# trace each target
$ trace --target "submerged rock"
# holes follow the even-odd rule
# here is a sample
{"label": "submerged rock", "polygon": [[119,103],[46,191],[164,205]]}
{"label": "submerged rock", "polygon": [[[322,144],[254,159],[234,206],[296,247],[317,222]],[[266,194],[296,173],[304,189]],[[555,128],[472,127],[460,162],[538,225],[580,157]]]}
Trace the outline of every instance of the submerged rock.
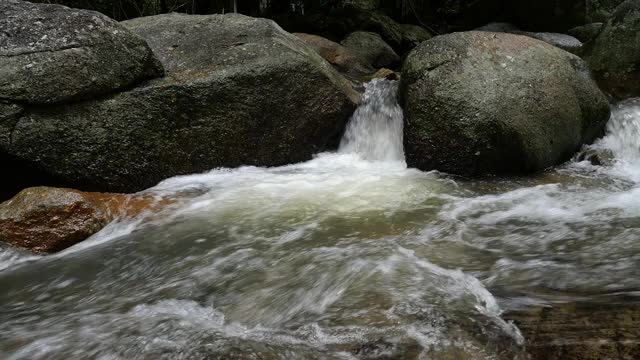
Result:
{"label": "submerged rock", "polygon": [[405,149],[408,165],[424,170],[437,170],[464,175],[534,172],[567,160],[585,143],[590,142],[601,133],[609,117],[609,106],[607,100],[591,79],[583,61],[574,55],[529,37],[509,34],[482,32],[467,32],[439,36],[423,43],[411,52],[404,63],[401,82],[401,96],[405,113]]}
{"label": "submerged rock", "polygon": [[23,190],[12,199],[0,204],[0,241],[4,242],[17,247],[43,253],[50,253],[62,250],[84,240],[100,230],[110,222],[121,216],[134,216],[152,208],[155,202],[154,198],[150,196],[101,193],[88,193],[70,189],[42,187],[36,187]]}
{"label": "submerged rock", "polygon": [[552,306],[538,306],[510,312],[504,315],[505,319],[512,320],[518,325],[526,340],[526,346],[532,360],[559,360],[610,359],[638,359],[640,355],[640,344],[637,340],[640,335],[640,306],[631,302],[611,303],[604,304],[592,303],[578,303],[556,304]]}
{"label": "submerged rock", "polygon": [[55,178],[56,184],[93,191],[132,192],[147,188],[168,177],[205,171],[217,167],[233,167],[242,165],[275,166],[308,160],[315,154],[336,144],[359,99],[349,83],[303,41],[284,31],[272,21],[233,14],[202,16],[175,13],[137,19],[121,23],[147,41],[166,69],[166,76],[112,96],[94,100],[47,107],[27,107],[0,124],[0,158],[11,158],[38,171],[41,176]]}
{"label": "submerged rock", "polygon": [[627,0],[616,9],[612,16],[594,41],[585,58],[597,78],[600,85],[613,95],[621,98],[640,94],[640,35],[640,0]]}
{"label": "submerged rock", "polygon": [[386,67],[394,67],[400,62],[400,58],[390,46],[377,34],[372,32],[357,31],[348,35],[341,43],[344,46],[368,61],[372,65],[377,68]]}
{"label": "submerged rock", "polygon": [[597,166],[610,165],[614,163],[615,159],[615,155],[611,150],[602,148],[588,148],[584,149],[576,155],[576,161],[589,161],[592,165]]}
{"label": "submerged rock", "polygon": [[116,22],[97,12],[73,9],[58,5],[38,4],[15,0],[3,0],[0,4],[0,52],[0,99],[35,104],[52,103],[89,98],[114,92],[129,87],[146,79],[161,76],[163,72],[162,66],[144,41]]}
{"label": "submerged rock", "polygon": [[357,53],[337,43],[316,35],[300,33],[293,33],[310,46],[321,56],[335,67],[340,72],[352,75],[360,75],[373,73],[374,69],[368,61]]}

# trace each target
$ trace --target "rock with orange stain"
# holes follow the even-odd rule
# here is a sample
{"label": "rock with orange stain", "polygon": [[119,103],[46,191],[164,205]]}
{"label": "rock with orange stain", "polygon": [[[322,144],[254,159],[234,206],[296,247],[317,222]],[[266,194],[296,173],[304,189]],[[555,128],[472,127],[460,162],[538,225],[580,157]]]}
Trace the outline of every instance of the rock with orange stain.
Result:
{"label": "rock with orange stain", "polygon": [[314,49],[318,54],[334,66],[340,72],[351,75],[360,75],[373,73],[375,71],[371,64],[366,60],[353,51],[340,44],[316,35],[301,33],[293,33],[299,38]]}
{"label": "rock with orange stain", "polygon": [[110,222],[119,217],[134,217],[147,210],[152,210],[166,201],[157,201],[153,196],[140,194],[120,194],[83,192],[71,189],[44,187],[34,187],[23,190],[13,198],[0,205],[0,240],[11,245],[41,253],[53,253],[64,249],[84,240],[100,230]]}

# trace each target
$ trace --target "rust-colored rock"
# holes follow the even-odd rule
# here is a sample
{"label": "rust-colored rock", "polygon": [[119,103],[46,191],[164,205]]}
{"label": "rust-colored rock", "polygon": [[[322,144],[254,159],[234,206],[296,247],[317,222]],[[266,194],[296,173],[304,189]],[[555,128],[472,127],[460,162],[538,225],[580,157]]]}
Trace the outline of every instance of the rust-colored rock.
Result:
{"label": "rust-colored rock", "polygon": [[130,195],[122,194],[82,192],[76,190],[60,188],[40,187],[34,187],[23,190],[13,198],[0,205],[0,240],[11,245],[41,253],[51,253],[59,251],[71,246],[85,239],[100,230],[110,222],[119,217],[133,217],[160,204],[153,196],[137,194]]}
{"label": "rust-colored rock", "polygon": [[294,33],[297,37],[301,39],[310,46],[323,58],[333,65],[339,71],[351,75],[356,75],[369,74],[375,72],[372,66],[368,61],[349,49],[340,44],[327,39],[320,36],[302,33]]}
{"label": "rust-colored rock", "polygon": [[400,77],[398,73],[397,73],[392,70],[385,68],[381,68],[377,71],[372,75],[371,75],[370,79],[374,79],[378,78],[382,79],[383,78],[389,80],[399,80]]}

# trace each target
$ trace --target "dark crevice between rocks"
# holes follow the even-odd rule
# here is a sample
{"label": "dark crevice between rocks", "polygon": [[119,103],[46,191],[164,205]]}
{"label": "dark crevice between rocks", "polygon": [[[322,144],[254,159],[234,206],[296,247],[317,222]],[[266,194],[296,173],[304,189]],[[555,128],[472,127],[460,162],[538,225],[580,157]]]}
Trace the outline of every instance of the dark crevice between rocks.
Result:
{"label": "dark crevice between rocks", "polygon": [[65,183],[61,180],[35,168],[27,165],[21,160],[9,155],[2,155],[2,163],[1,168],[4,175],[2,178],[2,186],[0,186],[0,203],[8,200],[25,188],[36,186],[43,186],[64,187]]}

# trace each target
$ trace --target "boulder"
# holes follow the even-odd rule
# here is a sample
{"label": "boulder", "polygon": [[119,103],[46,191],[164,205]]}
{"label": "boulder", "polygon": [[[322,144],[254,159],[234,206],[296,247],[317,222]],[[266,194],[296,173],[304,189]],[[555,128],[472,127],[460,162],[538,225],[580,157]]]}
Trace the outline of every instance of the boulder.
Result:
{"label": "boulder", "polygon": [[0,4],[0,52],[0,99],[31,104],[48,104],[89,98],[108,94],[134,85],[146,79],[161,76],[163,72],[161,64],[144,41],[116,22],[97,12],[71,9],[60,5],[38,4],[15,0],[3,0]]}
{"label": "boulder", "polygon": [[352,21],[352,29],[372,32],[380,35],[384,41],[396,49],[400,47],[402,43],[402,28],[399,24],[383,12],[379,11],[362,11],[354,14]]}
{"label": "boulder", "polygon": [[421,26],[409,24],[401,24],[402,34],[402,47],[403,51],[408,51],[414,48],[420,44],[420,43],[429,39],[433,36],[429,31]]}
{"label": "boulder", "polygon": [[640,95],[640,0],[627,0],[617,8],[612,16],[592,43],[585,58],[601,86],[613,95],[619,98]]}
{"label": "boulder", "polygon": [[354,51],[328,39],[315,35],[300,33],[293,33],[311,47],[322,57],[330,63],[339,71],[346,74],[355,75],[370,74],[375,71],[369,62]]}
{"label": "boulder", "polygon": [[530,32],[521,32],[520,34],[534,38],[540,40],[564,50],[574,54],[579,55],[582,53],[583,45],[581,41],[571,35],[556,33],[540,32],[536,33]]}
{"label": "boulder", "polygon": [[603,23],[592,23],[576,27],[568,30],[568,34],[576,38],[582,42],[585,43],[589,42],[596,38],[602,29],[604,25]]}
{"label": "boulder", "polygon": [[400,58],[390,46],[377,34],[372,32],[357,31],[348,35],[341,43],[344,46],[368,61],[372,65],[377,68],[386,67],[394,67],[400,62]]}
{"label": "boulder", "polygon": [[437,36],[421,44],[409,54],[403,66],[400,90],[405,117],[404,145],[408,165],[424,170],[438,170],[461,175],[472,175],[534,172],[567,160],[585,143],[590,142],[601,134],[609,116],[609,103],[592,80],[583,61],[576,56],[535,39],[518,35],[474,31]]}
{"label": "boulder", "polygon": [[284,31],[272,21],[233,14],[199,16],[174,13],[136,19],[121,23],[147,41],[166,69],[166,76],[111,96],[93,100],[43,107],[28,107],[5,115],[6,120],[0,123],[0,158],[10,158],[37,171],[40,179],[56,179],[57,185],[92,191],[133,192],[147,188],[168,177],[205,171],[218,167],[234,167],[242,165],[275,166],[308,160],[315,154],[337,144],[340,136],[359,99],[346,80],[300,39]]}
{"label": "boulder", "polygon": [[[149,16],[172,12],[182,12],[192,14],[200,14],[221,13],[226,6],[227,12],[229,8],[225,1],[197,0],[120,0],[116,1],[112,0],[29,0],[30,2],[39,3],[50,3],[61,4],[73,8],[84,9],[96,11],[108,16],[113,19],[121,21],[144,16]],[[256,10],[259,6],[258,2],[238,1],[237,2],[239,12],[244,13],[248,10]]]}
{"label": "boulder", "polygon": [[0,204],[0,240],[10,245],[40,253],[50,253],[62,250],[84,240],[100,230],[114,219],[125,216],[132,217],[154,208],[161,202],[149,195],[133,195],[98,193],[86,193],[70,189],[42,187],[35,187],[23,190],[12,199]]}
{"label": "boulder", "polygon": [[509,23],[490,23],[476,29],[476,31],[495,32],[500,32],[528,36],[540,40],[574,54],[578,54],[582,53],[583,45],[581,41],[570,35],[557,33],[539,32],[531,32],[523,31],[516,27],[516,26]]}
{"label": "boulder", "polygon": [[384,41],[395,49],[401,49],[403,35],[401,26],[384,12],[376,10],[372,11],[354,7],[339,7],[335,9],[325,9],[321,12],[306,14],[274,14],[273,19],[286,30],[290,32],[299,32],[316,34],[334,41],[338,41],[344,38],[346,35],[355,31],[367,31],[374,32],[380,35]]}

